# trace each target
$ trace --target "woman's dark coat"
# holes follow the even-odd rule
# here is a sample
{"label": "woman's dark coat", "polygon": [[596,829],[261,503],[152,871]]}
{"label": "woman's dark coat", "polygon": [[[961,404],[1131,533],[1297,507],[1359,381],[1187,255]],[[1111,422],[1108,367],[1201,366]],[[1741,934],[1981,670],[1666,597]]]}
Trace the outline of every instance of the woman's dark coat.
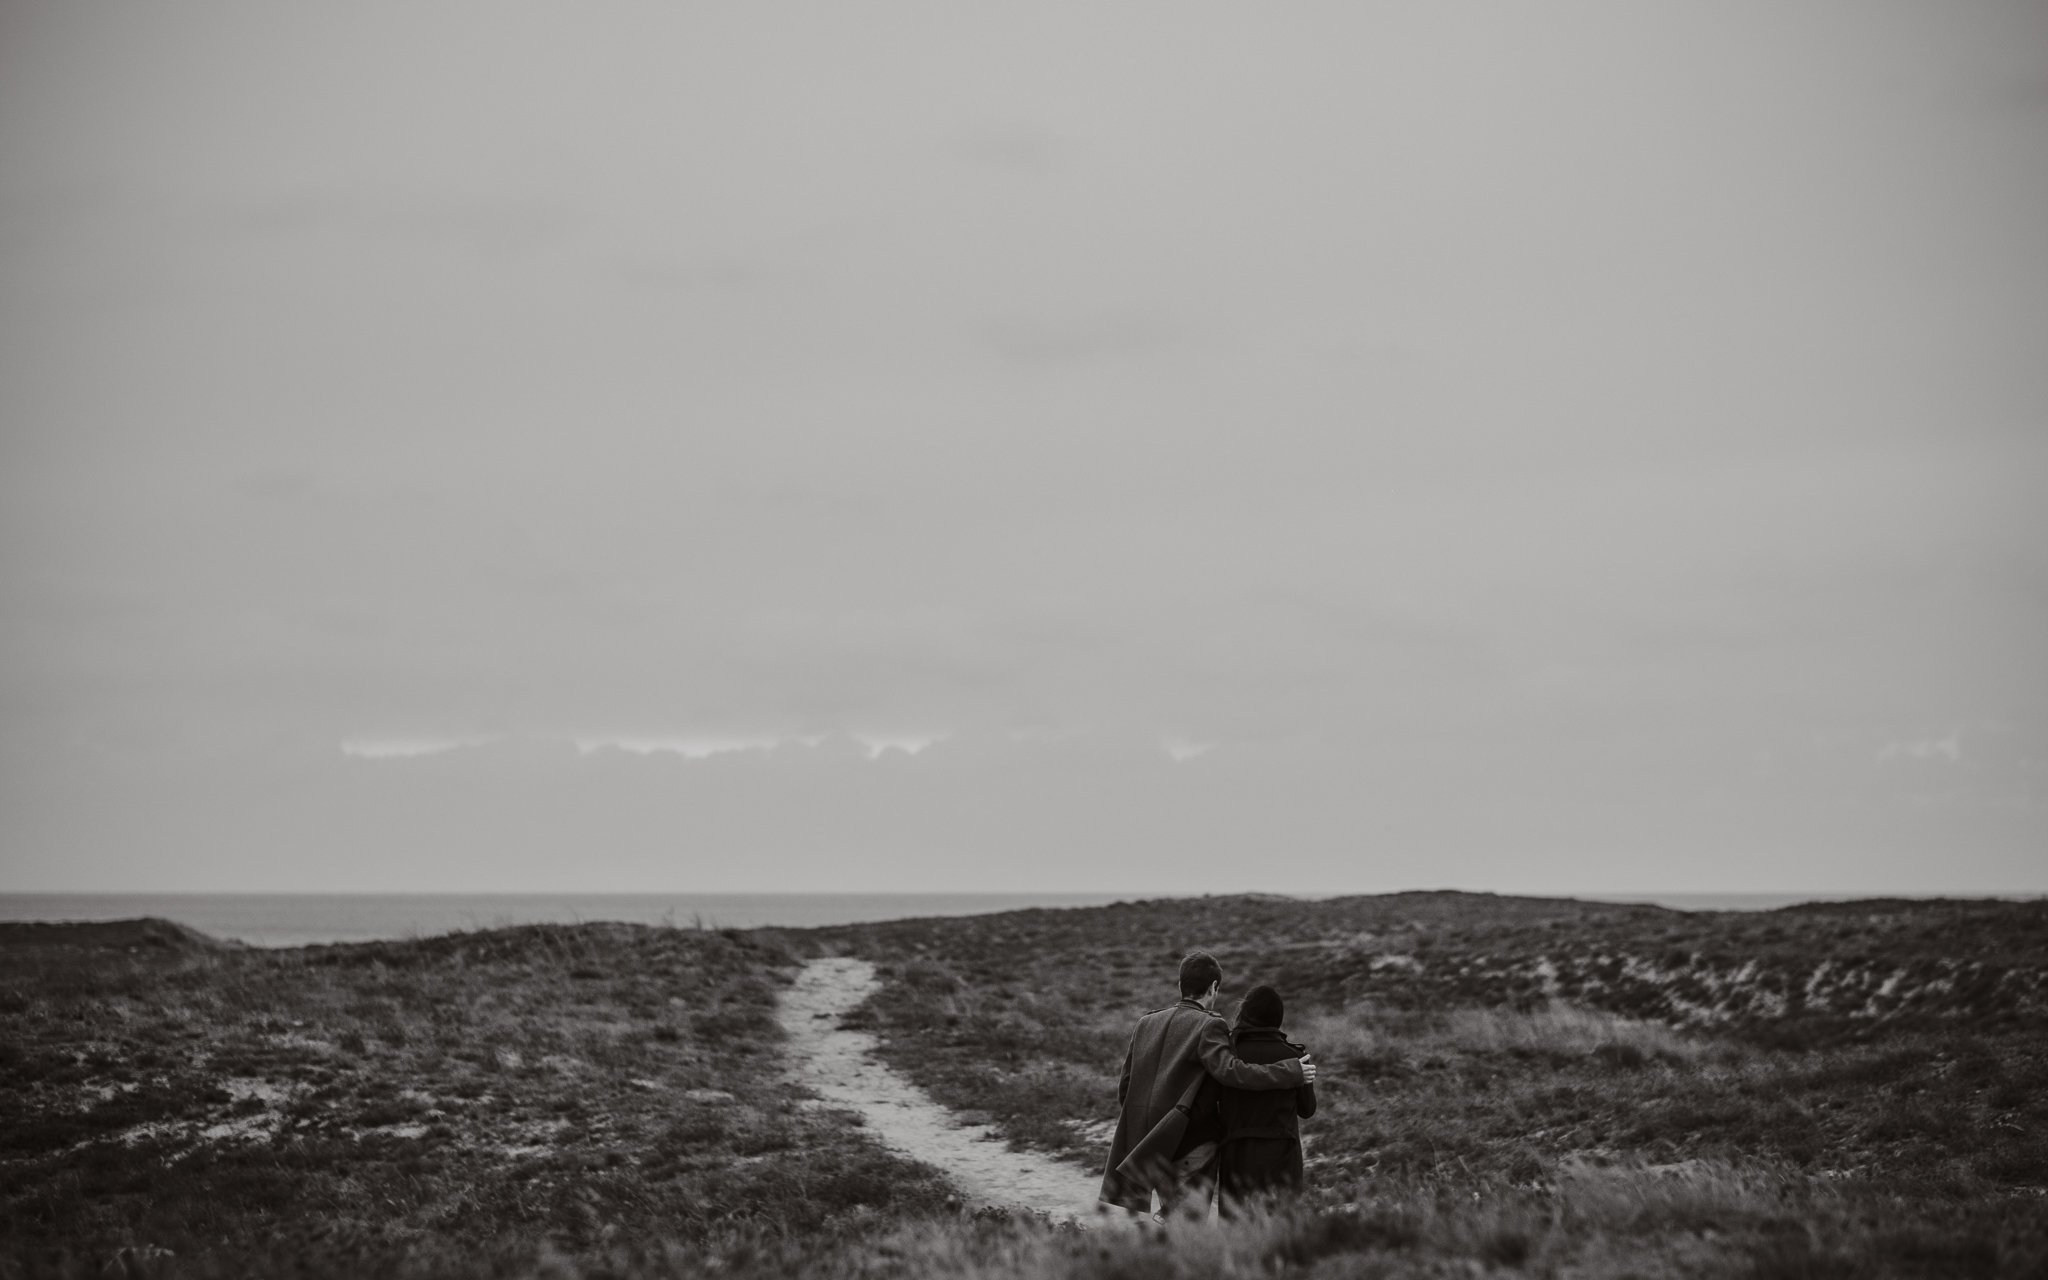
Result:
{"label": "woman's dark coat", "polygon": [[[1120,1173],[1118,1167],[1134,1147],[1181,1098],[1195,1079],[1207,1078],[1205,1089],[1213,1090],[1221,1080],[1248,1090],[1271,1090],[1277,1098],[1293,1099],[1304,1074],[1296,1055],[1272,1055],[1249,1062],[1231,1050],[1227,1021],[1192,999],[1184,998],[1175,1005],[1143,1015],[1135,1029],[1119,1083],[1118,1098],[1121,1111],[1099,1197],[1105,1202],[1139,1210],[1149,1209],[1151,1188]],[[1181,1147],[1190,1147],[1200,1136],[1201,1126],[1193,1121]],[[1213,1111],[1194,1111],[1197,1118]]]}
{"label": "woman's dark coat", "polygon": [[[1211,1080],[1198,1096],[1193,1116],[1206,1120],[1213,1113],[1221,1138],[1219,1153],[1219,1193],[1227,1201],[1280,1190],[1300,1190],[1306,1182],[1299,1121],[1316,1113],[1314,1085],[1300,1085],[1292,1089],[1252,1091],[1222,1085]],[[1246,1063],[1262,1064],[1301,1058],[1305,1047],[1288,1041],[1280,1029],[1240,1026],[1232,1032],[1232,1049]]]}

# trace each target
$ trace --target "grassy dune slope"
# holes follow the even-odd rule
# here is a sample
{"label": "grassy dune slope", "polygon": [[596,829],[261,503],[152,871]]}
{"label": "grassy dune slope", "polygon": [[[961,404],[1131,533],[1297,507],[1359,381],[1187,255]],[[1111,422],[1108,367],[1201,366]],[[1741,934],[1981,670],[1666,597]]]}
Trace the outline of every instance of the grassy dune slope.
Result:
{"label": "grassy dune slope", "polygon": [[769,936],[606,925],[540,926],[411,941],[274,952],[225,948],[156,921],[125,933],[10,929],[0,954],[0,1273],[196,1268],[234,1275],[310,1264],[342,1274],[388,1270],[402,1261],[461,1268],[537,1257],[542,1248],[576,1256],[620,1240],[690,1244],[826,1231],[839,1222],[934,1207],[946,1193],[930,1172],[879,1151],[846,1114],[807,1108],[781,1080],[773,997],[794,958]]}
{"label": "grassy dune slope", "polygon": [[1735,914],[1457,894],[1410,894],[1315,903],[1236,897],[1129,904],[1097,909],[856,926],[826,932],[832,941],[882,962],[887,984],[863,1011],[894,1063],[952,1106],[983,1114],[1021,1141],[1100,1168],[1124,1049],[1135,1014],[1171,999],[1175,960],[1196,945],[1223,959],[1233,994],[1270,980],[1290,999],[1290,1026],[1324,1064],[1323,1110],[1308,1127],[1315,1200],[1328,1207],[1453,1192],[1499,1203],[1546,1199],[1590,1169],[1636,1169],[1657,1183],[1708,1168],[1825,1195],[1849,1219],[1878,1223],[1860,1238],[1872,1256],[1962,1260],[2031,1257],[2048,1231],[2048,1014],[2041,999],[2048,967],[2048,904],[1886,902]]}
{"label": "grassy dune slope", "polygon": [[[2048,912],[2041,904],[1880,903],[1734,916],[1448,893],[1306,903],[1254,898],[1209,899],[773,933],[546,925],[413,941],[275,952],[227,947],[161,923],[100,931],[0,930],[0,1275],[737,1277],[1242,1280],[1272,1276],[2048,1276],[2048,1038],[2041,1004]],[[887,980],[862,1012],[895,1064],[948,1103],[1027,1142],[1097,1166],[1131,1018],[1169,998],[1175,961],[1191,945],[1219,953],[1237,990],[1268,979],[1289,995],[1292,1026],[1325,1063],[1307,1201],[1235,1222],[1081,1234],[1002,1214],[957,1215],[934,1173],[882,1152],[851,1117],[809,1105],[781,1076],[773,998],[802,954],[848,950],[877,960]]]}

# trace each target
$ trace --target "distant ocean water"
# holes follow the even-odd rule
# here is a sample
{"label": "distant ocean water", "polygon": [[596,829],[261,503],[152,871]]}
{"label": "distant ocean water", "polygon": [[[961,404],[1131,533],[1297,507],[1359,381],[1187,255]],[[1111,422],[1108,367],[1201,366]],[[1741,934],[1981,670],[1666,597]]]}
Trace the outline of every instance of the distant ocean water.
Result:
{"label": "distant ocean water", "polygon": [[[1036,907],[1059,908],[1094,906],[1151,895],[981,893],[937,894],[627,894],[603,895],[378,894],[0,894],[0,921],[106,920],[152,916],[173,920],[215,937],[270,947],[407,938],[525,923],[611,921],[715,927],[808,927],[921,917],[983,914]],[[1728,894],[1579,895],[1588,900],[1653,903],[1682,910],[1765,910],[1806,901],[1847,899],[1858,895]]]}

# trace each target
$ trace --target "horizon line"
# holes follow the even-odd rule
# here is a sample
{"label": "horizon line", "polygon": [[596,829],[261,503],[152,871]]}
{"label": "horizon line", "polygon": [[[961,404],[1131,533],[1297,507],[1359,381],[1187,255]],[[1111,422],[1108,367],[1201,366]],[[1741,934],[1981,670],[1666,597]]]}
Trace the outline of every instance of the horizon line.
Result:
{"label": "horizon line", "polygon": [[404,890],[392,889],[0,889],[0,899],[26,897],[238,897],[539,898],[702,897],[794,898],[807,897],[865,898],[1058,897],[1148,901],[1195,900],[1207,898],[1260,897],[1318,901],[1349,897],[1377,897],[1410,894],[1454,893],[1484,896],[1624,902],[1653,897],[1762,897],[1846,901],[1885,899],[1943,899],[2024,900],[2048,898],[2048,889],[1968,890],[1818,890],[1764,889],[1580,890],[1537,891],[1432,886],[1386,889],[1286,891],[1266,889],[1247,889],[1193,893],[1160,893],[1146,890],[998,889],[839,890],[671,889],[478,890],[460,889]]}

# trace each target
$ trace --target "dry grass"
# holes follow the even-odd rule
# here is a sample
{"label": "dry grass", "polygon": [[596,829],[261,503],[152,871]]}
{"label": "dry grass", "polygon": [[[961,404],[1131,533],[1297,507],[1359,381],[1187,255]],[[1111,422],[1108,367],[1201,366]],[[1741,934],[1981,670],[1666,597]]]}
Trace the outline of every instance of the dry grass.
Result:
{"label": "dry grass", "polygon": [[1321,1057],[1340,1063],[1443,1054],[1496,1054],[1564,1060],[1591,1058],[1623,1066],[1640,1066],[1648,1062],[1695,1063],[1712,1051],[1712,1042],[1661,1024],[1553,1002],[1532,1009],[1464,1008],[1433,1015],[1391,1013],[1371,1005],[1335,1012],[1312,1011],[1291,1020],[1290,1035],[1312,1046]]}
{"label": "dry grass", "polygon": [[[1729,1277],[1763,1280],[1827,1277],[2032,1277],[2048,1262],[2048,1234],[1989,1205],[1960,1208],[1942,1234],[1889,1220],[1880,1201],[1780,1168],[1707,1163],[1675,1169],[1574,1164],[1553,1187],[1453,1189],[1431,1184],[1388,1184],[1358,1202],[1323,1208],[1274,1204],[1220,1222],[1188,1217],[1163,1223],[1081,1230],[1003,1214],[909,1218],[859,1231],[843,1224],[803,1235],[739,1226],[688,1244],[656,1237],[622,1241],[578,1253],[492,1250],[466,1256],[431,1246],[387,1262],[388,1273],[424,1277],[536,1276],[559,1280],[657,1280],[710,1275],[749,1280],[797,1276],[837,1280],[1259,1280],[1525,1275],[1593,1280]],[[290,1262],[310,1276],[355,1274],[337,1258],[299,1255]]]}
{"label": "dry grass", "polygon": [[[2039,1236],[2048,1215],[2048,1042],[2039,1019],[1997,999],[2033,987],[2034,969],[1985,977],[1978,1016],[1939,1024],[1908,1016],[1846,1027],[1834,1013],[1681,1027],[1630,1010],[1548,995],[1540,967],[1517,987],[1515,955],[1584,955],[1582,991],[1625,992],[1633,1009],[1661,1007],[1643,975],[1662,965],[1701,985],[1710,963],[1743,970],[1737,944],[1752,938],[1817,969],[1833,949],[1865,969],[1877,942],[1906,938],[1923,952],[1941,942],[2021,957],[2039,952],[2048,916],[2031,905],[1891,908],[1862,915],[1691,920],[1658,910],[1423,895],[1421,927],[1354,928],[1365,907],[1217,899],[845,929],[833,934],[885,965],[886,983],[867,1010],[893,1063],[954,1107],[987,1113],[1014,1137],[1099,1169],[1106,1153],[1099,1125],[1115,1116],[1114,1082],[1135,1014],[1170,999],[1175,960],[1191,944],[1218,952],[1235,992],[1271,980],[1289,1000],[1288,1032],[1322,1063],[1319,1114],[1306,1125],[1311,1209],[1385,1203],[1395,1188],[1415,1188],[1410,1212],[1440,1193],[1467,1229],[1484,1234],[1486,1215],[1571,1211],[1584,1218],[1575,1268],[1609,1248],[1619,1275],[1640,1255],[1663,1256],[1677,1275],[1703,1250],[1721,1260],[1689,1274],[1845,1274],[1829,1258],[1858,1255],[1857,1214],[1914,1263],[1903,1274],[1991,1274],[1978,1240]],[[1700,1243],[1720,1219],[1766,1222],[1763,1262]],[[1756,964],[1755,989],[1784,994],[1784,984]],[[1313,934],[1325,915],[1341,926],[1327,939]]]}
{"label": "dry grass", "polygon": [[0,950],[0,1066],[0,1276],[53,1267],[129,1266],[167,1250],[185,1266],[236,1271],[273,1252],[328,1258],[403,1256],[414,1250],[591,1250],[621,1238],[702,1239],[748,1222],[808,1233],[845,1218],[935,1209],[948,1193],[935,1173],[878,1149],[848,1114],[811,1108],[781,1077],[773,1002],[792,955],[756,935],[593,925],[515,929],[404,942],[283,952],[10,946]]}
{"label": "dry grass", "polygon": [[[1955,1023],[1892,1022],[1816,1035],[1802,1023],[1675,1029],[1638,1009],[1496,985],[1489,965],[1527,940],[1588,955],[1585,973],[1627,976],[1627,949],[1683,929],[1636,909],[1567,911],[1560,930],[1525,902],[1458,923],[1441,910],[1424,933],[1314,936],[1312,911],[1205,899],[1187,904],[936,921],[776,936],[600,926],[516,930],[304,952],[0,949],[0,1275],[736,1277],[1247,1280],[1255,1276],[2039,1276],[2048,1263],[2048,1038],[2001,996],[2034,980],[2016,970],[1985,981],[1985,1018]],[[948,1103],[1002,1124],[1013,1137],[1100,1166],[1101,1142],[1080,1127],[1113,1114],[1115,1075],[1135,1012],[1164,1002],[1178,949],[1194,941],[1221,951],[1237,985],[1277,980],[1293,1006],[1289,1027],[1324,1063],[1306,1199],[1238,1220],[1086,1234],[999,1215],[954,1216],[935,1174],[880,1151],[846,1115],[811,1109],[780,1079],[772,1001],[799,948],[845,947],[882,963],[886,983],[864,1012],[894,1062]],[[1891,938],[1907,927],[1822,914],[1771,945],[1867,954],[1870,927]],[[1940,912],[1911,926],[1923,949],[1948,936]],[[2011,930],[1993,942],[2015,956],[2034,944]],[[1392,947],[1410,962],[1371,968]]]}

